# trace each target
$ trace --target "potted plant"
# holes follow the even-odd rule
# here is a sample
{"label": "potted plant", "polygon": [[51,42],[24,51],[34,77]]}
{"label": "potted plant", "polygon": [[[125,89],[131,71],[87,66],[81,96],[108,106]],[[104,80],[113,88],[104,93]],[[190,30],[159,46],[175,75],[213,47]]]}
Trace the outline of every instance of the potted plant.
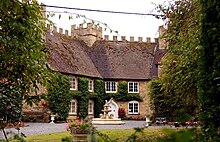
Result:
{"label": "potted plant", "polygon": [[94,132],[94,128],[89,120],[85,119],[84,120],[82,119],[76,119],[78,120],[74,120],[70,122],[68,126],[70,131],[73,136],[76,142],[77,141],[86,141],[84,142],[88,141],[88,136],[93,130]]}
{"label": "potted plant", "polygon": [[147,115],[146,116],[146,125],[144,126],[148,127],[151,122],[150,119],[151,119],[151,115],[149,114]]}

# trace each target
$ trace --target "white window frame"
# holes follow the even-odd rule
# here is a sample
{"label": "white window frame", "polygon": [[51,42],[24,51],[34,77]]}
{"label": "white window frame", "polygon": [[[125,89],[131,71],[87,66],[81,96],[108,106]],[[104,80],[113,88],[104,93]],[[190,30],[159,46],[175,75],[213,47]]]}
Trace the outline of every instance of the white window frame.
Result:
{"label": "white window frame", "polygon": [[[89,100],[88,109],[88,114],[94,114],[94,101],[93,100]],[[90,108],[91,106],[91,110]]]}
{"label": "white window frame", "polygon": [[77,79],[74,77],[70,77],[70,90],[77,90]]}
{"label": "white window frame", "polygon": [[[139,82],[128,82],[128,93],[139,93]],[[135,84],[137,87],[137,91],[135,91]],[[130,90],[131,87],[132,90]]]}
{"label": "white window frame", "polygon": [[94,80],[89,80],[88,83],[88,90],[89,92],[93,92],[94,90]]}
{"label": "white window frame", "polygon": [[[128,104],[128,114],[139,114],[140,110],[139,111],[139,102],[137,101],[130,101]],[[135,104],[137,104],[138,105],[137,107],[137,111],[136,113],[134,106],[135,108]],[[131,103],[132,105],[132,109],[133,109],[132,111],[129,107]]]}
{"label": "white window frame", "polygon": [[[70,103],[70,110],[69,114],[77,114],[77,100],[76,99],[72,99]],[[73,109],[73,105],[72,107],[73,104],[71,103],[75,103],[74,112]]]}
{"label": "white window frame", "polygon": [[[116,93],[117,91],[117,82],[115,81],[106,81],[105,84],[105,89],[106,93]],[[113,84],[115,89],[114,91],[113,89]],[[109,85],[109,88],[110,86],[109,90],[107,90]]]}

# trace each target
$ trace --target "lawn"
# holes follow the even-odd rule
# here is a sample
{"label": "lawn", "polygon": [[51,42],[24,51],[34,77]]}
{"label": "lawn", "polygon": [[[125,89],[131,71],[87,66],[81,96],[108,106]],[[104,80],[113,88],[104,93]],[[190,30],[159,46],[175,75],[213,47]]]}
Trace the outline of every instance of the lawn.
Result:
{"label": "lawn", "polygon": [[[144,129],[143,132],[140,132],[136,133],[137,138],[135,139],[138,141],[146,141],[150,142],[159,141],[163,141],[163,139],[176,140],[181,141],[182,137],[181,139],[182,134],[184,137],[188,136],[190,140],[191,138],[189,137],[192,137],[191,132],[183,130],[184,131],[173,129]],[[61,133],[43,134],[45,135],[29,136],[27,138],[28,142],[61,142],[62,138],[71,136],[69,132],[61,132]],[[117,142],[122,142],[126,141],[129,137],[130,135],[130,138],[134,138],[132,134],[134,134],[135,130],[131,129],[127,130],[100,130],[99,132],[105,135],[103,136],[107,136],[106,135],[110,138],[110,141],[115,141],[113,140],[117,139]],[[107,140],[104,140],[99,137],[97,137],[98,141],[102,141],[104,142]],[[189,140],[185,139],[184,142],[186,141],[187,142]]]}

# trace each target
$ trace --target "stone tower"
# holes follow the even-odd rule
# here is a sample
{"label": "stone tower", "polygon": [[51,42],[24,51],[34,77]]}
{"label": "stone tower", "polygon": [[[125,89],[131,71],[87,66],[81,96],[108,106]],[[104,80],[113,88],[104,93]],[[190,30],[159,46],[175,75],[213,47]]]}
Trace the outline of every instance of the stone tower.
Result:
{"label": "stone tower", "polygon": [[76,28],[76,25],[72,25],[71,28],[71,36],[74,37],[75,37],[82,40],[90,47],[91,47],[96,40],[98,40],[102,39],[102,28],[92,24],[93,23],[87,23],[87,27],[85,27],[84,29],[83,24],[80,24],[78,28]]}
{"label": "stone tower", "polygon": [[167,49],[167,44],[165,38],[162,38],[162,37],[165,32],[165,28],[163,26],[159,26],[159,37],[160,35],[159,40],[159,48],[162,49]]}

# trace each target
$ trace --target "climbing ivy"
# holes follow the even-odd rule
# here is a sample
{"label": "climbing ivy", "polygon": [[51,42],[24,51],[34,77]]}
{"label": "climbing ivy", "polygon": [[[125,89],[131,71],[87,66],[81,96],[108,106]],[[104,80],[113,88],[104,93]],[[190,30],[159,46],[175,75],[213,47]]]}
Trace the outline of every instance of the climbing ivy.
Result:
{"label": "climbing ivy", "polygon": [[91,95],[91,99],[93,96],[94,102],[94,117],[99,117],[99,114],[104,113],[101,111],[103,108],[104,103],[105,105],[105,99],[106,101],[107,97],[105,93],[105,87],[104,82],[105,81],[101,80],[98,79],[94,81],[94,93],[92,97]]}
{"label": "climbing ivy", "polygon": [[47,87],[48,91],[47,100],[48,98],[49,107],[53,114],[57,114],[58,116],[58,120],[66,120],[67,117],[70,109],[70,105],[69,105],[71,100],[71,96],[69,90],[70,83],[69,82],[69,78],[66,76],[64,76],[59,73],[54,73],[54,75]]}
{"label": "climbing ivy", "polygon": [[142,100],[138,93],[128,93],[128,87],[127,82],[119,82],[118,88],[118,92],[116,93],[107,93],[108,98],[109,100],[112,96],[116,101],[128,101],[135,100],[140,101]]}

